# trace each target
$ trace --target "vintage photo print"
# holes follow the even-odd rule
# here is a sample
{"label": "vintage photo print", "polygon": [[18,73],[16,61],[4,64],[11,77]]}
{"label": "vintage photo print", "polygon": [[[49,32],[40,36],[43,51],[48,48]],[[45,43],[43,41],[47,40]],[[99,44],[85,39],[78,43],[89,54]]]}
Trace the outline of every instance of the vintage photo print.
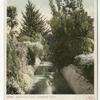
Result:
{"label": "vintage photo print", "polygon": [[97,100],[97,68],[98,70],[97,61],[97,4],[97,0],[5,0],[5,8],[6,12],[5,17],[5,22],[6,52],[6,57],[5,80],[5,100],[52,100],[61,100],[62,98],[65,100]]}

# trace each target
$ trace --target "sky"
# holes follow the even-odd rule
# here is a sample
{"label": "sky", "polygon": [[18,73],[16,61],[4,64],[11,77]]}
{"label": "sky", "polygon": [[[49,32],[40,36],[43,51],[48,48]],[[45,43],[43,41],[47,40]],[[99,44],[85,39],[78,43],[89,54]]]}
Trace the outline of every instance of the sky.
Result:
{"label": "sky", "polygon": [[[52,17],[49,5],[49,0],[30,0],[30,1],[37,6],[35,7],[41,11],[39,12],[43,14],[41,15],[43,15],[48,19],[50,19]],[[16,6],[17,8],[18,13],[19,17],[23,16],[21,14],[21,12],[25,10],[25,5],[26,5],[28,0],[6,0],[9,1],[7,3],[8,7],[10,5]]]}
{"label": "sky", "polygon": [[[97,27],[96,29],[97,25],[97,0],[83,0],[83,5],[86,12],[87,10],[89,17],[90,15],[93,19],[94,17],[94,30],[97,34]],[[49,5],[49,0],[29,0],[36,6],[36,10],[37,8],[43,16],[48,20],[50,20],[50,19],[52,16],[51,11]],[[19,23],[18,29],[20,26],[21,28],[21,24],[20,24],[22,20],[21,21],[22,17],[22,12],[26,11],[25,10],[25,5],[27,4],[28,0],[7,0],[7,6],[15,6],[17,9],[18,18],[17,19]],[[47,24],[46,28],[47,27],[49,27],[49,28],[51,27]]]}
{"label": "sky", "polygon": [[[51,12],[49,5],[49,0],[29,0],[33,2],[33,4],[35,4],[37,9],[39,9],[43,16],[44,15],[48,20],[52,17]],[[10,6],[16,6],[17,7],[17,11],[19,19],[20,19],[22,15],[21,16],[21,12],[25,10],[25,6],[28,0],[7,0],[7,5]],[[83,0],[84,7],[85,9],[88,13],[88,15],[94,18],[95,18],[96,10],[95,11],[96,7],[96,2],[95,1],[97,0]]]}

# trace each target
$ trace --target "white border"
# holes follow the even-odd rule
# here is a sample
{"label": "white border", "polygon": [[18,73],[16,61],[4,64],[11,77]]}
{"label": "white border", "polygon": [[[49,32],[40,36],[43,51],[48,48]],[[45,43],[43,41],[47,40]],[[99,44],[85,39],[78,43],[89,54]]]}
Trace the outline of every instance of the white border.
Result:
{"label": "white border", "polygon": [[4,22],[4,12],[3,14],[4,10],[3,7],[4,7],[3,3],[4,5],[3,0],[0,0],[0,100],[4,100],[4,37],[3,39],[4,35],[4,26],[3,28],[4,24],[3,25]]}
{"label": "white border", "polygon": [[[4,37],[3,39],[4,35],[4,27],[2,26],[4,26],[3,22],[4,24],[4,5],[3,7],[4,1],[2,0],[0,0],[0,100],[4,100]],[[99,29],[100,25],[100,10],[98,10],[98,17],[99,15],[98,20],[98,52],[99,50],[98,55],[98,76],[100,76],[100,70],[99,65],[100,67],[100,60],[99,62],[100,58],[100,43],[99,45],[100,41],[100,27]],[[100,0],[98,0],[98,9],[100,9]],[[98,93],[100,94],[100,87],[98,84]],[[99,79],[98,83],[99,85],[100,83],[100,77],[97,78]],[[98,96],[98,100],[100,100],[100,96],[99,94]]]}
{"label": "white border", "polygon": [[98,0],[98,100],[100,100],[100,0]]}

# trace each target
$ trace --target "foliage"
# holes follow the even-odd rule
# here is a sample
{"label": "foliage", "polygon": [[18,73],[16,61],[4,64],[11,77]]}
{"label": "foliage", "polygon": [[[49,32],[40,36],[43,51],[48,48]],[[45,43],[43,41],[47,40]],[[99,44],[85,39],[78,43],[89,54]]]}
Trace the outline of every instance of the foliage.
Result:
{"label": "foliage", "polygon": [[16,48],[16,44],[10,36],[11,35],[8,35],[7,40],[7,93],[10,94],[15,93],[19,93],[22,91],[17,88],[19,87],[16,80],[17,80],[19,76],[20,62],[19,64],[20,61],[17,56]]}
{"label": "foliage", "polygon": [[94,65],[85,65],[83,69],[81,69],[82,71],[82,75],[84,75],[86,79],[88,79],[93,85],[94,83]]}
{"label": "foliage", "polygon": [[34,52],[34,50],[33,52],[34,48],[30,49],[31,48],[28,48],[27,61],[29,65],[34,65],[35,61],[35,57]]}
{"label": "foliage", "polygon": [[14,78],[9,78],[11,79],[7,79],[7,94],[24,94],[24,92],[17,82]]}
{"label": "foliage", "polygon": [[17,26],[18,23],[16,18],[17,16],[17,12],[16,7],[12,6],[8,6],[10,7],[7,7],[7,24],[10,28],[10,31],[8,35],[7,36],[7,93],[10,94],[17,93],[15,94],[23,93],[23,89],[22,91],[19,85],[18,86],[17,80],[19,76],[20,62],[20,61],[17,56],[16,46],[16,42],[14,36],[17,32],[18,31],[13,30],[15,26]]}
{"label": "foliage", "polygon": [[23,17],[22,22],[22,27],[20,33],[20,37],[17,39],[22,42],[24,41],[39,42],[44,46],[44,56],[47,54],[48,46],[44,37],[43,34],[44,29],[45,21],[42,15],[41,16],[41,12],[40,14],[38,9],[37,11],[34,4],[31,3],[33,2],[28,1],[28,3],[26,5],[26,10],[23,14],[22,12]]}
{"label": "foliage", "polygon": [[17,79],[18,71],[20,66],[19,63],[19,59],[17,59],[16,47],[16,43],[11,39],[9,35],[8,34],[7,45],[7,76],[8,78],[13,77],[16,79]]}
{"label": "foliage", "polygon": [[77,72],[79,72],[87,79],[93,84],[94,84],[94,60],[93,53],[91,54],[86,54],[88,55],[83,54],[79,55],[74,58],[74,60],[73,64],[77,66],[78,70],[79,69],[81,70]]}
{"label": "foliage", "polygon": [[56,0],[56,7],[53,3],[52,0],[50,0],[50,6],[53,14],[53,18],[51,19],[50,24],[52,29],[53,35],[55,40],[52,46],[53,56],[52,58],[55,65],[56,66],[59,68],[61,68],[68,64],[72,63],[73,58],[77,55],[80,54],[84,53],[88,53],[93,52],[94,45],[93,40],[92,40],[94,36],[93,23],[93,19],[89,16],[88,16],[87,12],[84,11],[82,3],[82,0],[65,0],[63,4],[62,3],[60,0]]}
{"label": "foliage", "polygon": [[[17,12],[16,7],[9,6],[7,9],[7,23],[8,25],[11,29],[7,37],[7,93],[10,94],[23,94],[28,92],[32,87],[31,87],[32,85],[34,72],[34,68],[33,68],[36,52],[39,57],[42,56],[42,51],[44,52],[46,52],[46,50],[43,51],[44,50],[41,51],[39,47],[35,47],[39,45],[34,43],[40,43],[43,47],[43,44],[45,48],[46,46],[46,42],[42,34],[44,25],[44,21],[40,13],[39,14],[39,10],[36,10],[34,5],[29,1],[28,0],[28,4],[26,6],[26,11],[27,12],[23,13],[23,22],[20,37],[19,36],[17,41],[15,41],[15,36],[16,30],[15,32],[15,27],[18,23],[16,18],[17,16]],[[25,45],[23,41],[30,41],[31,44],[35,44],[34,46],[26,45]],[[20,43],[21,42],[17,42],[20,41],[22,42]]]}
{"label": "foliage", "polygon": [[11,30],[16,26],[18,25],[17,18],[16,20],[17,12],[16,7],[12,6],[8,6],[7,9],[7,22],[8,26],[12,29]]}
{"label": "foliage", "polygon": [[20,71],[20,75],[18,80],[18,84],[20,84],[20,86],[23,90],[25,93],[29,92],[30,89],[31,91],[33,80],[33,74],[31,77],[29,73],[32,72],[33,73],[31,69],[29,68],[30,69],[25,72],[24,70],[24,72]]}
{"label": "foliage", "polygon": [[22,13],[23,17],[22,21],[23,21],[22,25],[21,32],[20,36],[23,37],[24,35],[30,37],[28,38],[32,38],[32,41],[35,41],[37,33],[41,33],[40,34],[43,32],[44,28],[44,22],[43,18],[39,12],[39,10],[36,10],[35,5],[33,5],[29,0],[28,3],[26,5],[26,9],[25,13]]}
{"label": "foliage", "polygon": [[[27,48],[26,50],[25,47],[22,46],[25,46],[23,43],[21,47],[20,45],[20,49],[18,48],[19,44],[17,42],[17,44],[12,40],[14,39],[9,36],[11,35],[8,35],[7,40],[8,40],[7,43],[7,93],[10,94],[22,94],[26,93],[30,90],[33,80],[34,70],[32,66],[27,66],[28,62],[24,60],[28,57],[26,57],[27,53]],[[27,47],[28,48],[27,46],[26,49]]]}

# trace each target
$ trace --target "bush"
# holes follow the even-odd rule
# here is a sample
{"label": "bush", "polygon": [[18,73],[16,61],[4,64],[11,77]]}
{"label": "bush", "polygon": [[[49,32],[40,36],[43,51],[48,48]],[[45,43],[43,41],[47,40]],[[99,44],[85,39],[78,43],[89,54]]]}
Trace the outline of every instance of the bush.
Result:
{"label": "bush", "polygon": [[72,63],[73,59],[75,56],[80,54],[85,53],[85,54],[93,52],[94,46],[93,40],[94,34],[93,20],[89,15],[88,17],[88,13],[84,10],[82,0],[64,0],[64,6],[61,1],[62,0],[55,0],[56,2],[56,4],[54,4],[53,0],[48,0],[50,1],[50,5],[53,16],[51,20],[50,19],[50,24],[52,31],[54,39],[54,41],[51,47],[53,52],[52,59],[54,63],[57,68],[61,68],[68,65],[68,64]]}
{"label": "bush", "polygon": [[83,54],[79,55],[74,58],[73,65],[74,63],[77,67],[78,68],[81,70],[81,73],[84,77],[85,75],[85,79],[86,77],[93,85],[94,83],[94,60],[93,53],[89,54],[85,54],[87,55]]}

